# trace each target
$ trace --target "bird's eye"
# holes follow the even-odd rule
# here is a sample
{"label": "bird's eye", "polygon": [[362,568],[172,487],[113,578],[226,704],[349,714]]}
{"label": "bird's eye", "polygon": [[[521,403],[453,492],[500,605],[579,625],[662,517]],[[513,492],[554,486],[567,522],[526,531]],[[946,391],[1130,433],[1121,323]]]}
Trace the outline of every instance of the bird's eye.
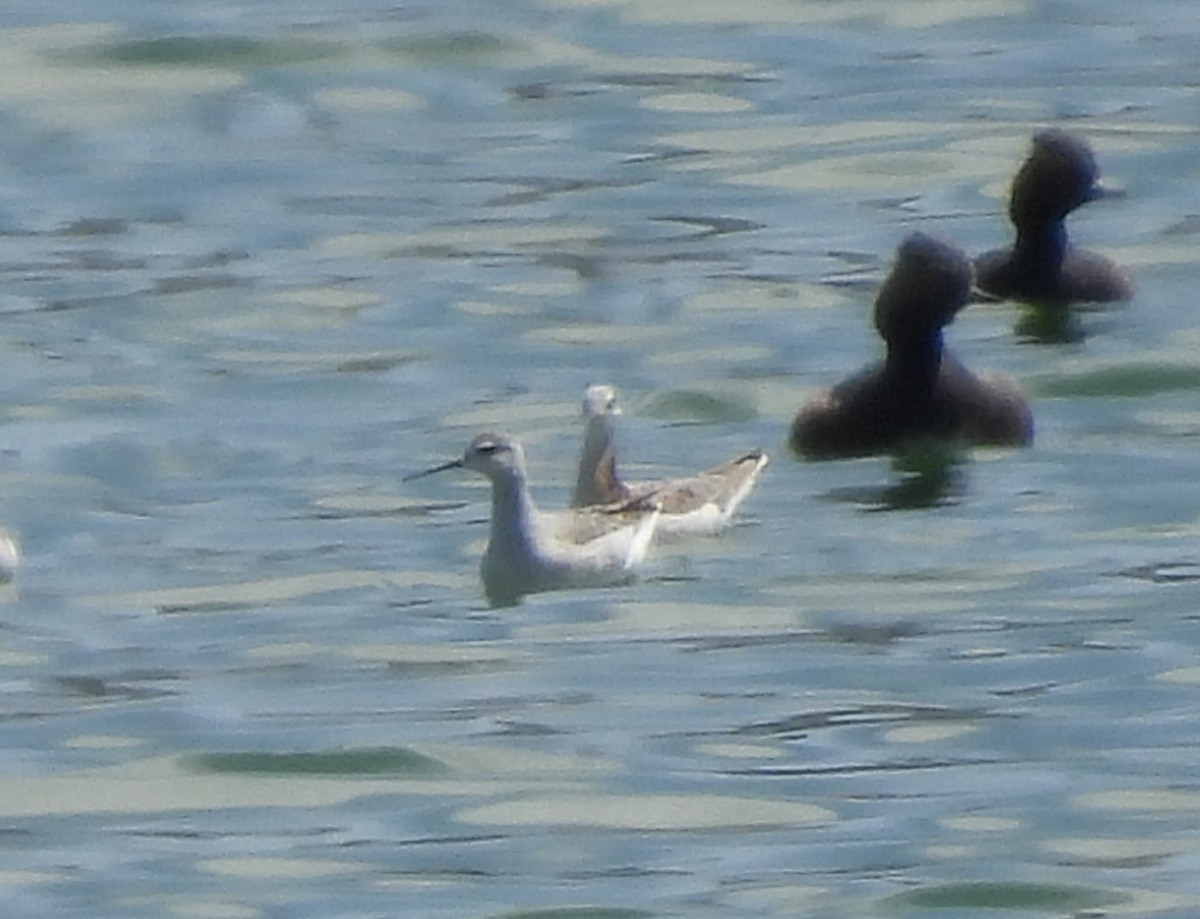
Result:
{"label": "bird's eye", "polygon": [[485,442],[477,446],[477,452],[485,454],[494,454],[498,449],[498,444],[491,442]]}

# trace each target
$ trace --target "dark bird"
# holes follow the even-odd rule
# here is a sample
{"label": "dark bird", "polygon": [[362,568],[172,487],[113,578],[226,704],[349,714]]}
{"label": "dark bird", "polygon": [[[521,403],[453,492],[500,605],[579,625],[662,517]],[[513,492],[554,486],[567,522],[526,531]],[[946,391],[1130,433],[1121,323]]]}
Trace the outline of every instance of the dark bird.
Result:
{"label": "dark bird", "polygon": [[1047,129],[1034,135],[1031,151],[1013,181],[1008,213],[1017,233],[1013,246],[986,252],[975,259],[976,284],[981,291],[995,298],[1020,300],[1037,304],[1062,304],[1128,300],[1134,293],[1131,278],[1108,257],[1070,245],[1064,220],[1073,209],[1107,194],[1098,181],[1098,169],[1091,149],[1085,141],[1059,129]]}
{"label": "dark bird", "polygon": [[868,367],[812,400],[798,412],[790,432],[790,445],[800,455],[812,459],[851,457],[894,451],[922,441],[953,441],[970,445],[1028,445],[1033,439],[1033,419],[1027,402],[1013,380],[1002,376],[976,377],[944,347],[943,329],[971,297],[973,271],[968,257],[955,247],[922,233],[913,233],[900,244],[894,265],[876,297],[873,324],[887,346],[885,361]]}

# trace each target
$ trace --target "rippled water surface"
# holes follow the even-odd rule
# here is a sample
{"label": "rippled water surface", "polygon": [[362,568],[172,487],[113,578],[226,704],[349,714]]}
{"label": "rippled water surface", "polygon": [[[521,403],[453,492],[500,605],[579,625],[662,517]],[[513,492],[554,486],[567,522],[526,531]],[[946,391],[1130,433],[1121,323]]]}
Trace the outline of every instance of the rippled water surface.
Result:
{"label": "rippled water surface", "polygon": [[[5,916],[284,917],[398,916],[617,919],[657,916],[1195,916],[1200,909],[1200,333],[1194,294],[1200,215],[1200,18],[1192,1],[895,0],[883,2],[649,0],[220,2],[8,3],[0,43],[0,518],[22,543],[24,566],[0,605],[0,910]],[[1086,135],[1119,197],[1089,206],[1072,221],[1074,237],[1130,266],[1139,292],[1126,307],[1078,312],[1070,328],[1046,330],[1012,304],[973,305],[947,333],[964,362],[1014,374],[1033,399],[1039,434],[1032,450],[980,452],[933,484],[883,459],[803,465],[783,445],[790,416],[805,399],[877,355],[868,306],[900,237],[920,227],[978,252],[1008,237],[1003,195],[1034,129],[1053,123]],[[624,589],[539,595],[512,609],[488,609],[476,575],[488,508],[485,483],[464,473],[402,484],[399,476],[455,456],[478,430],[504,428],[524,440],[539,501],[563,504],[578,452],[583,387],[601,379],[622,388],[625,465],[640,478],[684,472],[761,445],[773,459],[735,528],[719,539],[663,546],[640,583]]]}

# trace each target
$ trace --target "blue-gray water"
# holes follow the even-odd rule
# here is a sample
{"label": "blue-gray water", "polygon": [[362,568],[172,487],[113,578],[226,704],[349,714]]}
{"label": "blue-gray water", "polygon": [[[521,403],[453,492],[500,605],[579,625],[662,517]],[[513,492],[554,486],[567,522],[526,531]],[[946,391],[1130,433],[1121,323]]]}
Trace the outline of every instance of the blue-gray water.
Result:
{"label": "blue-gray water", "polygon": [[[0,519],[22,542],[25,567],[0,608],[0,912],[7,916],[236,918],[397,916],[616,919],[656,916],[1194,916],[1200,908],[1200,336],[1194,292],[1200,215],[1200,21],[1193,0],[892,0],[888,2],[609,0],[30,3],[0,13]],[[1034,449],[977,453],[941,504],[886,513],[878,502],[901,479],[886,460],[801,465],[783,447],[790,415],[809,395],[876,356],[868,305],[899,238],[919,227],[980,251],[1007,238],[1003,195],[1035,127],[1060,123],[1088,137],[1118,198],[1089,206],[1072,221],[1075,237],[1131,268],[1139,293],[1127,307],[1081,313],[1073,342],[1029,344],[1013,305],[972,306],[948,332],[965,362],[1014,374],[1031,394],[1039,429]],[[761,445],[774,457],[737,527],[718,540],[668,546],[630,589],[540,595],[513,609],[488,610],[477,579],[487,491],[466,474],[401,485],[399,476],[456,455],[478,429],[505,428],[525,440],[540,501],[563,503],[577,452],[583,386],[605,379],[624,392],[623,449],[635,476],[680,473]]]}

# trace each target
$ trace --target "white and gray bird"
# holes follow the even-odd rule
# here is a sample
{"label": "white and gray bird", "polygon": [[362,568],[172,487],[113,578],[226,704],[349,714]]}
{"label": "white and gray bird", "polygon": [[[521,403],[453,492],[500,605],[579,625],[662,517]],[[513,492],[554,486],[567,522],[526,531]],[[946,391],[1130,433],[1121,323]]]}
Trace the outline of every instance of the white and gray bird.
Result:
{"label": "white and gray bird", "polygon": [[604,383],[587,387],[582,404],[586,425],[572,505],[579,508],[621,503],[653,501],[662,509],[656,532],[662,535],[710,535],[725,529],[739,506],[751,491],[768,459],[762,451],[754,450],[730,461],[691,476],[654,481],[623,482],[618,472],[616,461],[616,418],[620,413],[615,388]]}
{"label": "white and gray bird", "polygon": [[613,506],[545,512],[536,506],[529,492],[524,452],[518,440],[503,434],[483,433],[474,438],[460,458],[407,477],[405,481],[453,468],[469,469],[488,477],[492,486],[492,508],[489,540],[480,565],[485,592],[492,606],[513,605],[528,593],[562,589],[611,586],[630,582],[645,556],[661,513],[655,499]]}

